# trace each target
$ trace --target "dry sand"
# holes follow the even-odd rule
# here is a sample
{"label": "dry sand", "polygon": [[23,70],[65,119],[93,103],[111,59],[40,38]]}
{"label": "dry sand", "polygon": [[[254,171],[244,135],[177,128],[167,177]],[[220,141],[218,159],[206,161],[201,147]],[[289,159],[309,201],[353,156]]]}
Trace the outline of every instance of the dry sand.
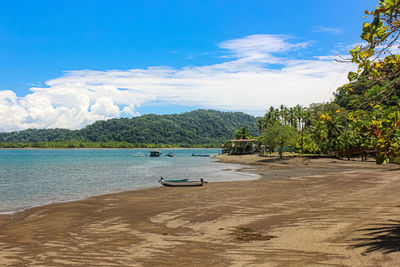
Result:
{"label": "dry sand", "polygon": [[373,162],[345,161],[330,159],[312,159],[297,158],[280,160],[250,156],[219,156],[223,161],[249,164],[251,171],[261,174],[265,179],[254,181],[211,183],[199,188],[155,188],[94,197],[81,201],[55,204],[31,209],[17,214],[0,216],[0,266],[23,266],[337,266],[400,266],[400,165],[376,166]]}

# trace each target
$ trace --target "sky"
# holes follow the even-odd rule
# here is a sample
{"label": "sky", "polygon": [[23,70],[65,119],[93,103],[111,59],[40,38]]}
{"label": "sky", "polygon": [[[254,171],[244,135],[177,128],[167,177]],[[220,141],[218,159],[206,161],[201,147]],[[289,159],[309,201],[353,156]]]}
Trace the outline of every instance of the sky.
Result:
{"label": "sky", "polygon": [[175,0],[129,0],[107,1],[97,0],[19,1],[3,1],[0,11],[0,132],[4,132],[34,128],[60,128],[79,129],[97,120],[137,116],[149,113],[162,114],[184,112],[200,108],[227,111],[240,111],[261,117],[269,107],[283,104],[289,106],[304,105],[329,101],[337,88],[347,82],[347,72],[356,69],[353,65],[334,61],[340,56],[347,56],[350,49],[359,42],[363,22],[368,21],[364,16],[364,10],[375,8],[379,0],[301,0]]}

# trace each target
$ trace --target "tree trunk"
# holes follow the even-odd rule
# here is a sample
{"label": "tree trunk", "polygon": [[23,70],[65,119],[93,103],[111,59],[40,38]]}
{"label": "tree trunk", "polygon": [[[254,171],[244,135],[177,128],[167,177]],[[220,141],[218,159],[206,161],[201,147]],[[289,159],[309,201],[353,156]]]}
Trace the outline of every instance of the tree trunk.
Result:
{"label": "tree trunk", "polygon": [[280,146],[279,151],[279,158],[283,158],[283,146]]}
{"label": "tree trunk", "polygon": [[304,151],[304,142],[303,129],[301,129],[301,155],[303,155]]}

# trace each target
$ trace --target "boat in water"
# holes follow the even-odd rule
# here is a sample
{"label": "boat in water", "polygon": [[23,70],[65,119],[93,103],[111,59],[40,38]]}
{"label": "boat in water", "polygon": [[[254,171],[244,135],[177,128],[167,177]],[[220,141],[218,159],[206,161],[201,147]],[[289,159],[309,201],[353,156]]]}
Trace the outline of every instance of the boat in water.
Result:
{"label": "boat in water", "polygon": [[208,154],[198,154],[192,153],[192,156],[195,157],[210,157],[210,155]]}
{"label": "boat in water", "polygon": [[160,157],[161,153],[160,151],[154,150],[150,152],[150,157]]}
{"label": "boat in water", "polygon": [[167,154],[166,156],[170,157],[174,157],[174,154],[172,153]]}

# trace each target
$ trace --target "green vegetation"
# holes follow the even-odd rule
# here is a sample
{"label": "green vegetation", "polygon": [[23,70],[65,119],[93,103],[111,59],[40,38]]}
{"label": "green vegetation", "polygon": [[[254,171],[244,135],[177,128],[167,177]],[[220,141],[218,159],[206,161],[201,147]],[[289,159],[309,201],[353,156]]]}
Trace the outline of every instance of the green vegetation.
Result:
{"label": "green vegetation", "polygon": [[346,116],[347,112],[339,107],[336,103],[326,103],[324,104],[313,104],[306,108],[298,105],[293,108],[288,108],[283,105],[278,109],[271,107],[264,117],[258,119],[258,124],[261,135],[259,139],[259,144],[265,152],[271,153],[278,150],[281,157],[285,146],[292,151],[296,151],[303,154],[308,153],[329,154],[341,149],[346,144],[342,140],[342,135],[347,134],[345,127],[347,121]]}
{"label": "green vegetation", "polygon": [[[228,140],[224,143],[223,147],[223,151],[224,153],[233,154],[245,154],[254,153],[253,144],[254,143],[244,142],[235,142],[233,143]],[[237,140],[248,139],[252,138],[250,132],[244,127],[243,127],[239,129],[234,133],[233,139]]]}
{"label": "green vegetation", "polygon": [[235,132],[234,137],[234,139],[246,139],[250,138],[251,135],[249,131],[244,127],[243,127],[239,129]]}
{"label": "green vegetation", "polygon": [[257,124],[260,132],[259,145],[271,153],[279,146],[281,155],[283,146],[289,146],[301,153],[308,153],[329,154],[341,157],[360,156],[365,157],[369,154],[375,155],[377,164],[398,161],[400,154],[400,57],[393,48],[399,48],[400,24],[400,0],[381,0],[378,7],[373,11],[365,11],[366,15],[372,16],[372,22],[363,24],[361,39],[366,43],[364,47],[357,46],[350,51],[351,58],[347,61],[358,64],[358,71],[348,73],[349,83],[338,89],[333,102],[322,104],[313,104],[306,108],[299,106],[288,108],[282,105],[279,110],[271,107],[264,117],[258,120]]}
{"label": "green vegetation", "polygon": [[105,121],[98,121],[80,130],[54,129],[40,129],[42,130],[30,129],[18,132],[4,133],[0,133],[0,147],[23,147],[58,148],[131,148],[166,147],[219,147],[226,139],[230,138],[232,134],[237,128],[244,127],[249,130],[251,134],[257,135],[256,118],[252,116],[239,112],[222,112],[211,110],[197,110],[181,114],[159,115],[150,114],[132,118],[113,119]]}
{"label": "green vegetation", "polygon": [[262,134],[261,138],[259,139],[259,143],[265,147],[268,151],[270,153],[274,152],[278,148],[279,153],[279,157],[282,157],[283,153],[284,146],[294,146],[296,138],[296,130],[295,130],[298,126],[298,121],[300,126],[302,120],[298,120],[298,118],[298,114],[294,112],[294,108],[289,109],[282,105],[281,105],[279,110],[271,107],[264,117],[258,120],[259,129]]}
{"label": "green vegetation", "polygon": [[339,89],[338,97],[346,103],[351,111],[348,115],[349,122],[357,131],[359,137],[364,145],[375,149],[378,153],[377,160],[378,164],[386,163],[399,157],[400,153],[400,104],[399,100],[400,94],[400,57],[393,48],[398,48],[400,31],[400,0],[381,0],[378,7],[372,11],[364,11],[367,15],[372,17],[372,23],[364,23],[362,31],[361,38],[367,44],[363,47],[356,47],[350,51],[352,62],[358,65],[358,73],[350,72],[348,76],[350,83]]}

